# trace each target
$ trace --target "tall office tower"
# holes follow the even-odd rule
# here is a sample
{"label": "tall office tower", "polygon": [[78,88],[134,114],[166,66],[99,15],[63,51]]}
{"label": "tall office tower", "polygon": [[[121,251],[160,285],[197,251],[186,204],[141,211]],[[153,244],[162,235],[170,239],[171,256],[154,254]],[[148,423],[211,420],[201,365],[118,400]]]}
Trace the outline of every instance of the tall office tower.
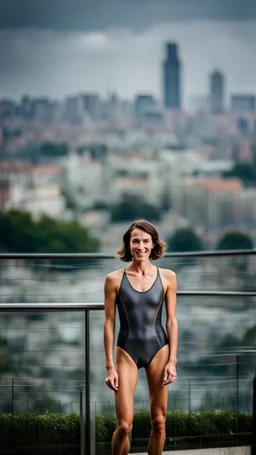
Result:
{"label": "tall office tower", "polygon": [[167,57],[163,64],[163,78],[164,104],[165,108],[170,109],[181,109],[181,66],[180,61],[178,57],[178,48],[176,43],[166,43]]}
{"label": "tall office tower", "polygon": [[220,113],[224,111],[224,75],[220,71],[214,70],[210,75],[210,104],[211,112],[216,113]]}

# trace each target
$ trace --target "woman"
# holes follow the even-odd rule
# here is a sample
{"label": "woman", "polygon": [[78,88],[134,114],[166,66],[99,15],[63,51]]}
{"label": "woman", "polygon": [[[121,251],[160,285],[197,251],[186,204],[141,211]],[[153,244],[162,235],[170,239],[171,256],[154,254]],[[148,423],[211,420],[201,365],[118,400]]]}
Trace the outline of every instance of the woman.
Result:
{"label": "woman", "polygon": [[[115,393],[116,419],[116,429],[112,438],[112,455],[128,455],[130,446],[128,435],[132,428],[134,391],[138,380],[138,368],[145,367],[150,397],[150,412],[152,429],[148,446],[148,455],[162,455],[165,439],[165,419],[168,396],[168,390],[167,385],[175,381],[177,376],[176,372],[178,336],[178,324],[176,318],[176,275],[173,271],[159,268],[152,264],[152,260],[156,260],[163,256],[166,246],[164,242],[160,240],[156,227],[144,219],[133,222],[123,237],[123,246],[118,252],[120,259],[126,262],[132,261],[127,267],[108,274],[105,281],[105,307],[104,340],[107,373],[106,378],[106,383]],[[116,306],[118,307],[120,322],[120,331],[118,336],[116,352],[116,367],[113,358],[113,353],[115,334],[115,318]],[[161,324],[161,314],[162,306],[164,299],[166,307],[166,333]]]}

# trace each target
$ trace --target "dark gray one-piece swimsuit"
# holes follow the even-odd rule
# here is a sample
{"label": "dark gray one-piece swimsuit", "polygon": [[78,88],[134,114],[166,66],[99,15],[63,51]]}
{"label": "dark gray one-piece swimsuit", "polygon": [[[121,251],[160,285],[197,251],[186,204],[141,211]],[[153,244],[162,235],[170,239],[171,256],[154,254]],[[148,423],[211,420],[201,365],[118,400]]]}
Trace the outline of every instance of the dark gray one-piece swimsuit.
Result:
{"label": "dark gray one-piece swimsuit", "polygon": [[161,280],[159,269],[157,269],[157,277],[150,289],[144,292],[135,290],[130,283],[124,270],[123,276],[118,294],[116,299],[116,303],[118,308],[120,320],[120,329],[117,341],[117,345],[128,353],[137,366],[136,368],[147,367],[160,349],[168,343],[167,335],[161,324],[162,307],[164,298],[164,289]]}

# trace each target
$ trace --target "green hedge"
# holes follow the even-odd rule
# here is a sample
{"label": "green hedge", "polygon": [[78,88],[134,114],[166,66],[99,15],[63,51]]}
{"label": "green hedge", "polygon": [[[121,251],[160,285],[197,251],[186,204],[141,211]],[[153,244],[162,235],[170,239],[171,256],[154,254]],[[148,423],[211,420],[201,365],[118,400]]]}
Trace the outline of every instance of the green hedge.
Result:
{"label": "green hedge", "polygon": [[[17,448],[20,455],[34,454],[40,446],[40,454],[79,454],[80,434],[80,419],[78,414],[65,415],[50,413],[42,415],[35,413],[14,413],[13,419],[11,414],[0,414],[0,454],[8,451],[17,453]],[[166,448],[193,448],[197,446],[203,447],[228,446],[237,443],[245,444],[249,442],[252,426],[252,416],[241,412],[237,414],[234,410],[193,412],[189,414],[183,411],[168,411],[166,418]],[[110,441],[115,427],[115,413],[110,413],[102,416],[96,416],[96,433],[97,455],[109,454]],[[136,452],[146,448],[151,429],[149,412],[144,409],[135,414],[132,435],[132,451]]]}

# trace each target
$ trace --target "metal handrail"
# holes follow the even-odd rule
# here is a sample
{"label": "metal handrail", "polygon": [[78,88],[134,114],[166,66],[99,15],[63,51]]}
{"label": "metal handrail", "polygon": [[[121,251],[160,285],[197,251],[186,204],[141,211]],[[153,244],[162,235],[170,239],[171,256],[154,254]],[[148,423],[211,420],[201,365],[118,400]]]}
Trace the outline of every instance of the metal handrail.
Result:
{"label": "metal handrail", "polygon": [[[0,312],[16,312],[28,310],[31,311],[79,311],[104,310],[104,303],[98,302],[94,303],[0,303]],[[256,296],[256,291],[242,292],[244,291],[178,291],[177,294],[179,296],[204,296],[233,297],[242,297]]]}
{"label": "metal handrail", "polygon": [[104,310],[104,303],[0,303],[0,312],[15,312],[22,311],[20,312],[29,311],[38,311],[42,312],[46,311],[81,311],[100,310]]}
{"label": "metal handrail", "polygon": [[[0,253],[0,260],[3,259],[75,259],[120,259],[116,254],[98,253]],[[194,257],[223,256],[227,256],[252,255],[256,254],[256,249],[239,249],[237,250],[205,250],[201,251],[181,252],[166,252],[163,258],[178,257]]]}

